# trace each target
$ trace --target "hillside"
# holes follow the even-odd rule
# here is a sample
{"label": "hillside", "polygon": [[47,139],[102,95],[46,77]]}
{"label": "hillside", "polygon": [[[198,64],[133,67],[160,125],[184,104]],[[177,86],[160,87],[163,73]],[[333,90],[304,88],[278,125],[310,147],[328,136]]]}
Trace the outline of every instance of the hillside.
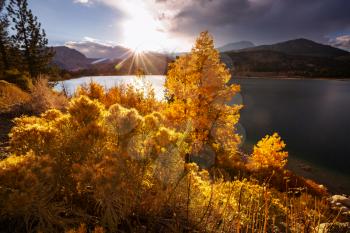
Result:
{"label": "hillside", "polygon": [[124,58],[133,51],[129,49],[121,46],[116,46],[106,45],[98,43],[87,41],[85,42],[75,43],[73,42],[67,43],[66,46],[72,49],[74,49],[84,54],[86,57],[91,58],[96,58],[103,59],[101,58],[112,59],[120,59]]}
{"label": "hillside", "polygon": [[284,53],[290,55],[310,56],[319,57],[337,57],[350,55],[350,53],[346,51],[327,45],[320,44],[310,40],[304,39],[294,39],[296,40],[291,40],[284,42],[274,44],[270,45],[263,45],[250,48],[243,49],[243,51],[272,51]]}
{"label": "hillside", "polygon": [[297,39],[270,45],[258,46],[237,51],[233,51],[224,53],[230,58],[230,65],[235,75],[242,76],[285,76],[289,77],[293,76],[308,77],[342,78],[350,78],[350,53],[346,51],[304,39]]}
{"label": "hillside", "polygon": [[253,47],[255,46],[252,42],[248,41],[240,41],[238,42],[230,43],[225,45],[218,48],[217,49],[221,52],[226,52],[228,51],[239,50]]}
{"label": "hillside", "polygon": [[168,56],[163,54],[151,52],[147,52],[140,55],[132,53],[126,58],[122,59],[116,59],[105,61],[100,63],[92,64],[90,69],[96,70],[97,73],[108,75],[119,74],[121,75],[126,74],[135,74],[138,70],[142,70],[147,74],[161,75],[166,73],[169,61],[172,61]]}
{"label": "hillside", "polygon": [[314,57],[306,56],[290,55],[279,52],[264,50],[260,51],[253,51],[231,52],[226,54],[232,59],[232,68],[235,75],[242,76],[298,76],[305,77],[346,78],[350,78],[350,60],[343,58],[343,59],[323,57]]}
{"label": "hillside", "polygon": [[53,63],[55,64],[62,69],[67,70],[76,70],[85,69],[89,67],[90,65],[95,59],[87,58],[85,55],[74,49],[69,48],[64,46],[59,46],[57,47],[53,47],[55,54],[54,58],[53,59]]}

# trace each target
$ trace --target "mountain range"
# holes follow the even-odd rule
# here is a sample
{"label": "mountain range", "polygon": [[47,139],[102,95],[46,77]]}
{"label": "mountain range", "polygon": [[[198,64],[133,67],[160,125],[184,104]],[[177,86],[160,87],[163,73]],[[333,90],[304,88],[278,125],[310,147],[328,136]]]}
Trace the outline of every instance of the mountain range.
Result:
{"label": "mountain range", "polygon": [[131,49],[116,45],[113,45],[103,44],[91,41],[85,41],[83,42],[70,42],[66,43],[66,47],[68,47],[72,49],[74,49],[82,53],[89,58],[99,58],[114,59],[122,59],[126,57],[131,51]]}
{"label": "mountain range", "polygon": [[65,46],[56,46],[58,47],[53,47],[53,49],[55,53],[55,55],[53,59],[53,63],[60,67],[61,69],[68,70],[74,70],[87,69],[96,59],[91,58],[87,58],[85,55],[78,51],[74,49],[69,48]]}
{"label": "mountain range", "polygon": [[301,38],[299,39],[291,40],[283,42],[270,45],[263,45],[251,47],[244,48],[240,51],[270,51],[279,52],[291,55],[309,56],[318,57],[336,57],[349,55],[349,52],[338,48],[333,47],[329,45],[320,44],[310,40]]}
{"label": "mountain range", "polygon": [[221,52],[226,52],[235,50],[239,50],[248,48],[255,47],[255,46],[252,42],[248,41],[241,41],[237,42],[231,43],[225,45],[218,48],[217,49]]}
{"label": "mountain range", "polygon": [[[245,41],[231,43],[218,48],[222,55],[223,60],[236,76],[289,76],[350,78],[350,52],[305,39],[296,39],[269,45],[264,45],[254,46],[253,42]],[[60,68],[69,72],[75,72],[75,75],[102,75],[125,74],[133,74],[139,70],[142,70],[150,74],[165,74],[168,63],[174,59],[173,55],[153,52],[149,52],[141,54],[134,53],[129,49],[119,46],[113,46],[103,45],[92,42],[69,44],[69,48],[64,46],[54,47],[56,54],[54,58],[54,63]]]}

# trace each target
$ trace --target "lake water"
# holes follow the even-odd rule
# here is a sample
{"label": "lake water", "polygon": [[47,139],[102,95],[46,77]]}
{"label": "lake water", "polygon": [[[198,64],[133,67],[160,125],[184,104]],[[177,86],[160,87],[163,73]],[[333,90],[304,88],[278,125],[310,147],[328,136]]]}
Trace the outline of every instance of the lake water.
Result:
{"label": "lake water", "polygon": [[126,85],[130,84],[134,86],[139,89],[144,88],[147,84],[151,84],[153,86],[157,99],[162,99],[164,95],[164,84],[165,80],[163,75],[150,75],[148,76],[139,77],[133,76],[100,76],[84,77],[73,79],[68,80],[60,82],[56,85],[55,89],[62,90],[63,85],[69,94],[74,94],[75,91],[79,86],[87,84],[93,81],[99,83],[107,89],[114,86],[122,84],[126,84]]}
{"label": "lake water", "polygon": [[[245,139],[245,148],[249,147],[267,134],[278,132],[286,143],[290,156],[290,160],[309,165],[314,169],[310,173],[300,170],[303,174],[326,184],[334,190],[350,193],[350,81],[328,80],[280,79],[251,79],[236,79],[232,81],[241,85],[241,93],[233,99],[233,103],[241,103],[245,106],[241,112],[241,118],[239,128]],[[93,80],[107,87],[122,83],[131,84],[139,88],[149,81],[154,87],[158,99],[162,99],[163,93],[164,76],[147,76],[141,80],[134,76],[105,76],[101,77],[84,77],[65,81],[64,84],[71,94],[77,86]],[[295,165],[290,167],[298,171]],[[58,83],[57,89],[61,88]]]}

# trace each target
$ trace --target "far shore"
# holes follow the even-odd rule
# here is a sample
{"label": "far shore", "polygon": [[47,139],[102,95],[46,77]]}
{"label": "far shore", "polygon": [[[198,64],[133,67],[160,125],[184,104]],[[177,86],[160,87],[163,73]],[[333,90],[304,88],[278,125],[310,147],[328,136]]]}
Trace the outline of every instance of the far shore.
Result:
{"label": "far shore", "polygon": [[293,172],[297,175],[305,178],[313,180],[319,184],[325,186],[331,194],[345,194],[350,195],[350,182],[349,178],[346,174],[331,170],[331,169],[323,167],[295,156],[289,156],[288,159],[287,169],[291,170]]}
{"label": "far shore", "polygon": [[326,80],[345,81],[350,81],[350,76],[349,78],[345,77],[344,78],[326,77],[315,77],[297,76],[292,76],[274,75],[269,76],[267,75],[261,76],[257,75],[255,76],[237,75],[232,74],[232,78],[230,79],[274,79],[297,80]]}

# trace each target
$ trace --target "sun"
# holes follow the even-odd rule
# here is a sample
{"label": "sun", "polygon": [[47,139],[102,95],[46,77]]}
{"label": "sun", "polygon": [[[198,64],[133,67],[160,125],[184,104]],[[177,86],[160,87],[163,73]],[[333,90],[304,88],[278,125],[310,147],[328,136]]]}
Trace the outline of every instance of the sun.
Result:
{"label": "sun", "polygon": [[167,47],[169,43],[165,34],[161,29],[161,25],[159,21],[152,15],[142,1],[137,1],[136,3],[134,2],[125,3],[124,9],[128,12],[128,16],[126,20],[122,23],[123,37],[123,44],[128,47],[139,53],[146,51],[157,51],[162,50]]}

